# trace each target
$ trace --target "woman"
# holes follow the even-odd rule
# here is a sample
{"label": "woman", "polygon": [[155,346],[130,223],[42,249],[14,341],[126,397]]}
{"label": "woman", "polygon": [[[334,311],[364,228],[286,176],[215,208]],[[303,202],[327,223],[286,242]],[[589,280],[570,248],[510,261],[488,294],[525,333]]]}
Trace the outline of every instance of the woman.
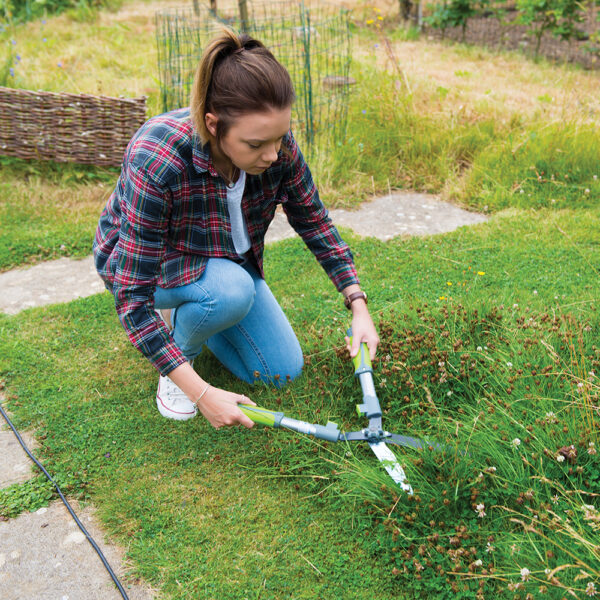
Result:
{"label": "woman", "polygon": [[294,94],[290,76],[260,41],[225,30],[205,49],[194,80],[190,108],[176,110],[150,119],[134,136],[127,148],[119,181],[101,216],[94,244],[95,265],[115,299],[116,310],[130,340],[160,372],[156,404],[164,417],[188,420],[200,411],[214,427],[238,424],[251,427],[254,423],[236,406],[240,403],[254,404],[250,399],[210,385],[195,372],[191,364],[205,344],[235,376],[250,383],[259,379],[279,386],[299,375],[303,365],[301,349],[292,328],[264,280],[263,259],[264,235],[280,202],[289,220],[321,264],[353,313],[354,344],[350,354],[355,355],[360,342],[366,342],[373,357],[379,340],[358,281],[351,253],[339,236],[319,198],[309,170],[290,131],[291,110]]}

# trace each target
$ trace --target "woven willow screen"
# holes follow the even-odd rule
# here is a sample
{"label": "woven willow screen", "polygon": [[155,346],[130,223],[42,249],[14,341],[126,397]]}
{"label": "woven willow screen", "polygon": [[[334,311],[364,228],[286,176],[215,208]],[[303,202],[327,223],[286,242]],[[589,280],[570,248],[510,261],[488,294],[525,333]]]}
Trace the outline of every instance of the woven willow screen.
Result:
{"label": "woven willow screen", "polygon": [[345,130],[350,79],[348,75],[351,59],[348,10],[324,3],[307,4],[295,1],[265,1],[259,2],[243,2],[247,13],[244,19],[240,18],[240,9],[237,2],[218,2],[218,11],[211,11],[209,6],[198,4],[193,7],[160,11],[156,14],[158,54],[162,109],[166,111],[189,105],[190,91],[195,71],[204,46],[219,30],[220,26],[225,25],[239,32],[245,31],[263,42],[290,72],[297,96],[292,115],[294,132],[305,150],[309,152],[318,144],[324,147],[334,140],[342,138]]}
{"label": "woven willow screen", "polygon": [[107,166],[120,166],[124,151],[133,134],[146,120],[146,97],[125,99],[100,96],[33,91],[0,87],[0,154],[22,158]]}

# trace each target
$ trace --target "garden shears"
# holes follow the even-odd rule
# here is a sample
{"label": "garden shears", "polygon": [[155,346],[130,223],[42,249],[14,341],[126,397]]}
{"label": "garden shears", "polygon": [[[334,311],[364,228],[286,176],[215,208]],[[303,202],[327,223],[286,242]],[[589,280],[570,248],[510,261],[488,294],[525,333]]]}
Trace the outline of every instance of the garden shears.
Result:
{"label": "garden shears", "polygon": [[[273,411],[257,406],[237,405],[253,422],[271,427],[287,429],[331,442],[348,441],[366,441],[393,480],[409,495],[413,495],[413,489],[407,481],[405,472],[387,443],[421,449],[437,445],[412,437],[391,433],[382,428],[382,412],[375,388],[372,367],[367,345],[362,343],[358,353],[353,359],[355,377],[359,379],[363,394],[363,403],[356,406],[357,414],[368,417],[368,426],[359,431],[345,433],[340,431],[336,423],[328,422],[326,426],[314,424],[288,417],[282,412]],[[348,335],[352,340],[352,331],[348,329]]]}

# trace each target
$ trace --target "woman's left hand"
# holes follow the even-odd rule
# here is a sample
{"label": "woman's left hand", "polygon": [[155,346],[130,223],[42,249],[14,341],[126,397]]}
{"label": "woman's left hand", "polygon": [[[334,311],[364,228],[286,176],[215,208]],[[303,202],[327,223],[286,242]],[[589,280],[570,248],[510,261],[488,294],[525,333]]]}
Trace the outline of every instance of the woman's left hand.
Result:
{"label": "woman's left hand", "polygon": [[352,344],[349,337],[345,338],[348,350],[353,359],[358,353],[361,343],[366,343],[369,350],[371,361],[375,358],[376,351],[380,340],[366,304],[363,300],[358,300],[352,303],[352,310],[353,314],[352,323]]}

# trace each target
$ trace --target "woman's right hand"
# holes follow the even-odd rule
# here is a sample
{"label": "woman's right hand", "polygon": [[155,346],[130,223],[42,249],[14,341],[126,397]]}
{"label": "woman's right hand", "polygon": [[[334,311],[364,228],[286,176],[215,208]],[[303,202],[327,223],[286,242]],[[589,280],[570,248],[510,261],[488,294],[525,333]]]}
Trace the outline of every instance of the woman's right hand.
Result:
{"label": "woman's right hand", "polygon": [[236,425],[240,424],[248,428],[252,428],[255,423],[238,408],[238,404],[245,404],[256,406],[256,404],[244,395],[237,394],[218,388],[210,386],[200,400],[196,402],[197,407],[207,420],[217,429],[221,427]]}

